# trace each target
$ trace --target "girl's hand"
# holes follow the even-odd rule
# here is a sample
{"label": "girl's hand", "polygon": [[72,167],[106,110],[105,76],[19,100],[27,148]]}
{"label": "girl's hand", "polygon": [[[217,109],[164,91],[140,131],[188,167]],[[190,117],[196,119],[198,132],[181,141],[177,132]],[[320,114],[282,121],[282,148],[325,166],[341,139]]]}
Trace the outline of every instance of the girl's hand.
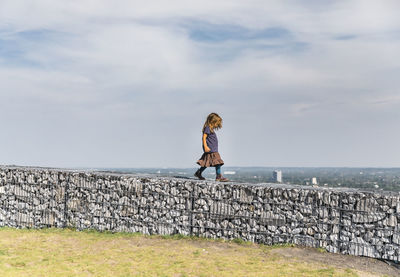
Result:
{"label": "girl's hand", "polygon": [[211,150],[208,146],[206,141],[207,135],[205,132],[203,135],[202,141],[203,141],[204,150],[206,153],[211,151]]}

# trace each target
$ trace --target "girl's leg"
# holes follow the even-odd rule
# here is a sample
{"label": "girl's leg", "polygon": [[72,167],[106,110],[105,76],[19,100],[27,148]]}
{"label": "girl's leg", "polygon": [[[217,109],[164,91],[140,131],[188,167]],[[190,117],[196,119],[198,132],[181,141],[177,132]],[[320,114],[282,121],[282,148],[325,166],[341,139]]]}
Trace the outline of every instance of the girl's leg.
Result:
{"label": "girl's leg", "polygon": [[225,182],[229,181],[228,179],[222,176],[221,171],[221,165],[218,165],[214,168],[216,168],[216,180],[219,181]]}
{"label": "girl's leg", "polygon": [[195,172],[194,176],[200,179],[200,180],[204,180],[206,179],[202,176],[202,172],[207,168],[205,167],[201,167]]}
{"label": "girl's leg", "polygon": [[216,174],[217,176],[221,175],[221,165],[217,165],[215,168],[216,170]]}

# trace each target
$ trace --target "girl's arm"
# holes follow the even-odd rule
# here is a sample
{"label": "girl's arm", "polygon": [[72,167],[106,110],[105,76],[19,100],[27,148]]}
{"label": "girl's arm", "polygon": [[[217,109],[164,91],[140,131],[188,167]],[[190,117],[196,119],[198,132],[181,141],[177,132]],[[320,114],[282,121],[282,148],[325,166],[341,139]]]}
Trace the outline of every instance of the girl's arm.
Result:
{"label": "girl's arm", "polygon": [[205,132],[203,135],[203,141],[204,151],[206,152],[210,152],[211,150],[208,146],[206,142],[207,135]]}

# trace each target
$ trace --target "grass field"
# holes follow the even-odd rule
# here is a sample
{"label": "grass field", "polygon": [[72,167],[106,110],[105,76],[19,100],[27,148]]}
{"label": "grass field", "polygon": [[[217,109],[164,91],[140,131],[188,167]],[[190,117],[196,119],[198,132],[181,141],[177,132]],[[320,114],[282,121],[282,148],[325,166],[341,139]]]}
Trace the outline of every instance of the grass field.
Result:
{"label": "grass field", "polygon": [[[266,246],[240,242],[226,242],[196,238],[148,236],[138,234],[104,233],[92,231],[79,232],[65,229],[20,230],[8,228],[0,228],[0,276],[382,276],[363,271],[342,267],[329,266],[329,263],[309,262],[299,259],[282,255],[282,249],[294,247],[289,245],[279,246]],[[318,250],[313,250],[318,256]]]}

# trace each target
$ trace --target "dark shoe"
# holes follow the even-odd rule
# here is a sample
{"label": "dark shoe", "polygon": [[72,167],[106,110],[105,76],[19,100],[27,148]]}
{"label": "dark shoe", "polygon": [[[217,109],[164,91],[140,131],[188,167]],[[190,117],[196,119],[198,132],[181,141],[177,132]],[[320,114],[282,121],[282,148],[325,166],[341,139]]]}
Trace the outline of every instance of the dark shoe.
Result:
{"label": "dark shoe", "polygon": [[216,181],[224,182],[226,182],[230,181],[230,180],[224,177],[220,174],[218,176],[217,174]]}
{"label": "dark shoe", "polygon": [[201,180],[205,180],[205,179],[201,174],[200,170],[197,170],[194,175],[196,177],[200,179]]}

